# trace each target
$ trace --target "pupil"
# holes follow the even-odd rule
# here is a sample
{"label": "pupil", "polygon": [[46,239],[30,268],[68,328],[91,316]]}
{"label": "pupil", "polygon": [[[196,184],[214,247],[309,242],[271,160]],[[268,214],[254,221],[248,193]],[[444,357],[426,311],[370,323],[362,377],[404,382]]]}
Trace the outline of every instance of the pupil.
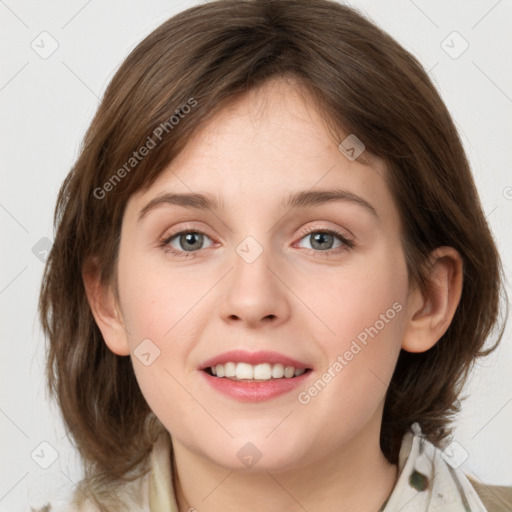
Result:
{"label": "pupil", "polygon": [[[182,245],[185,249],[187,244],[188,244],[192,245],[191,249],[198,249],[201,247],[202,243],[202,235],[198,233],[187,233],[186,235],[182,235],[182,239],[181,241],[185,240],[186,244]],[[194,237],[198,237],[195,243],[194,242]]]}
{"label": "pupil", "polygon": [[[333,235],[332,235],[328,233],[317,233],[313,235],[313,241],[312,246],[315,248],[329,248],[332,243],[332,241]],[[325,247],[327,237],[327,240],[331,242],[331,244],[327,243],[328,247]],[[319,245],[319,247],[315,247],[315,243]]]}

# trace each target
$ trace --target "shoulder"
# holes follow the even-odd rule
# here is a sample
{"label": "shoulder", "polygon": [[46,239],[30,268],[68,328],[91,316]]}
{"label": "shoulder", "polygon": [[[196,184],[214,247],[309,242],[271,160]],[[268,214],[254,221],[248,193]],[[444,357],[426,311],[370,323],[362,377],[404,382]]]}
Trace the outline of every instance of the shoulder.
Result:
{"label": "shoulder", "polygon": [[506,486],[490,485],[483,483],[481,483],[473,479],[467,474],[466,477],[478,495],[488,512],[501,512],[505,510],[512,510],[512,486]]}
{"label": "shoulder", "polygon": [[387,512],[395,512],[402,509],[406,510],[409,502],[414,499],[418,510],[446,510],[455,511],[470,510],[474,512],[503,512],[507,510],[512,511],[512,487],[488,485],[474,480],[464,473],[460,467],[460,463],[453,451],[433,444],[422,434],[420,425],[416,423],[411,426],[411,431],[404,435],[399,455],[399,475],[396,485],[388,499],[383,510]]}
{"label": "shoulder", "polygon": [[[169,434],[166,430],[159,436],[154,445],[148,461],[141,469],[134,474],[130,480],[109,485],[99,484],[90,487],[85,480],[80,481],[74,492],[63,501],[49,503],[41,508],[32,508],[30,512],[117,512],[121,510],[128,510],[132,512],[148,512],[154,508],[153,504],[161,505],[162,503],[166,505],[156,510],[168,510],[173,512],[178,510],[175,500],[171,482],[172,478],[170,463],[170,452],[171,442]],[[99,509],[91,499],[92,495],[101,504]]]}

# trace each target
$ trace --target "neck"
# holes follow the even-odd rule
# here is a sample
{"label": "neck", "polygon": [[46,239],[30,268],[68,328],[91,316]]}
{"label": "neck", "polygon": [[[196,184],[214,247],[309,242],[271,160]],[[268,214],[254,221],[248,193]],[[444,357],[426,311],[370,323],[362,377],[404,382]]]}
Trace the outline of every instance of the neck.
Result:
{"label": "neck", "polygon": [[[369,427],[369,432],[361,432],[348,443],[307,465],[280,472],[266,471],[254,472],[228,470],[209,461],[188,449],[177,441],[173,441],[175,458],[173,465],[174,486],[179,512],[188,512],[196,509],[201,512],[236,511],[254,512],[262,510],[279,510],[283,512],[303,512],[309,510],[324,512],[335,510],[339,512],[378,512],[392,491],[397,479],[397,466],[389,463],[380,450],[379,441],[380,422],[377,429]],[[370,432],[374,433],[373,439],[367,438]]]}

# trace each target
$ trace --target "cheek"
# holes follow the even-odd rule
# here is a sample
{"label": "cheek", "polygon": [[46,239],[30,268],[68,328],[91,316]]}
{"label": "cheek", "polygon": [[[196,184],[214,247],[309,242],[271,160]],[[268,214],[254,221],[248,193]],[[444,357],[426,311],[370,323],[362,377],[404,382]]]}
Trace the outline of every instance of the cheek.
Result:
{"label": "cheek", "polygon": [[151,338],[158,344],[171,336],[175,331],[183,328],[194,316],[195,312],[192,306],[197,302],[199,297],[205,293],[202,288],[206,286],[207,281],[189,277],[180,277],[179,273],[169,274],[168,270],[141,261],[141,265],[137,265],[136,258],[119,267],[120,295],[122,299],[122,308],[131,344],[136,343],[140,339]]}
{"label": "cheek", "polygon": [[[142,392],[153,410],[163,413],[170,407],[168,401],[171,396],[175,398],[174,403],[188,403],[190,399],[178,384],[189,377],[189,354],[199,339],[205,321],[212,320],[207,310],[212,305],[207,294],[216,281],[210,276],[200,273],[191,273],[190,268],[172,269],[164,262],[153,261],[149,263],[132,252],[132,257],[119,262],[119,291],[122,301],[122,309],[131,350],[134,370]],[[147,367],[138,356],[149,352],[151,362]]]}
{"label": "cheek", "polygon": [[328,273],[321,269],[308,275],[300,284],[300,294],[315,315],[307,315],[311,322],[316,321],[318,325],[319,340],[324,339],[331,357],[358,336],[363,342],[369,330],[379,338],[392,339],[401,337],[395,335],[401,332],[403,317],[399,312],[404,310],[408,287],[408,281],[405,260],[400,249],[389,245],[376,245],[373,250],[352,260],[347,260],[349,264],[330,269]]}
{"label": "cheek", "polygon": [[[167,275],[156,265],[137,265],[137,259],[133,258],[129,263],[119,267],[120,295],[122,299],[122,307],[131,350],[133,367],[141,391],[150,407],[160,419],[166,418],[165,423],[167,427],[185,414],[187,406],[191,406],[190,397],[179,383],[185,382],[184,373],[187,356],[197,336],[195,333],[198,328],[197,317],[201,304],[192,307],[205,292],[197,289],[202,284],[195,280],[192,287],[190,279],[172,279],[167,271]],[[149,353],[145,362],[142,356]]]}
{"label": "cheek", "polygon": [[320,320],[311,318],[319,324],[317,339],[325,355],[325,363],[319,383],[325,403],[331,403],[340,415],[357,411],[362,415],[369,414],[383,398],[392,375],[400,350],[405,319],[405,304],[408,286],[406,266],[401,250],[384,245],[346,267],[340,267],[325,280],[329,285],[323,288],[311,285],[319,276],[313,276],[304,283],[303,294],[312,300],[316,308],[315,312]]}

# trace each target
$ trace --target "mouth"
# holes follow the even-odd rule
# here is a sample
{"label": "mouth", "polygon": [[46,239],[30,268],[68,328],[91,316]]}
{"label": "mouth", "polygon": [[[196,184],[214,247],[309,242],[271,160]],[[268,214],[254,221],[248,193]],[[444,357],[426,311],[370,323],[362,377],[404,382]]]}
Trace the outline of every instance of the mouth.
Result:
{"label": "mouth", "polygon": [[280,353],[269,351],[250,352],[243,350],[233,350],[219,355],[203,362],[198,368],[206,384],[216,391],[230,398],[242,402],[261,402],[289,394],[295,389],[307,382],[314,370],[312,366]]}
{"label": "mouth", "polygon": [[227,379],[240,382],[265,382],[284,379],[293,379],[311,371],[311,368],[301,368],[280,363],[270,364],[272,363],[262,363],[254,365],[248,363],[231,361],[226,363],[209,366],[203,369],[208,375],[221,379]]}

